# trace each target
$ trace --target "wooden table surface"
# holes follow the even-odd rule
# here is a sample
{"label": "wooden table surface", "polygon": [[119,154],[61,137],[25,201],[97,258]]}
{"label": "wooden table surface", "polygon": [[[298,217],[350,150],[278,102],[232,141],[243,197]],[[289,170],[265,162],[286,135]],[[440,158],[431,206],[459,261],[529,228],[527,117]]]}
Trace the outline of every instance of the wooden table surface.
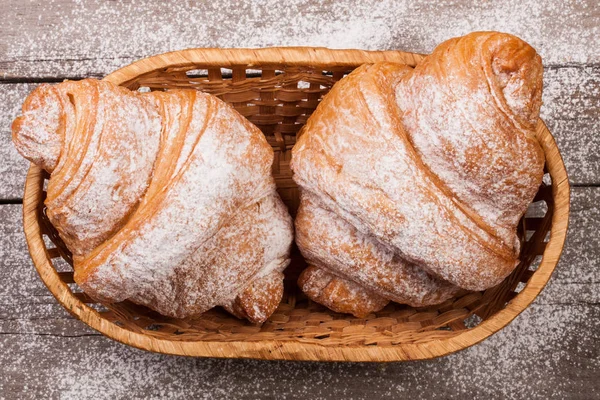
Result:
{"label": "wooden table surface", "polygon": [[[466,0],[424,1],[233,1],[206,2],[118,1],[40,1],[2,0],[0,32],[0,398],[72,398],[76,399],[165,397],[232,398],[453,398],[600,398],[600,7],[597,0],[540,2],[536,0],[470,2]],[[10,125],[27,93],[40,83],[102,76],[137,59],[162,52],[192,47],[259,47],[281,45],[310,45],[340,48],[393,49],[426,52],[445,39],[477,30],[498,30],[517,34],[538,49],[545,63],[543,115],[562,152],[572,185],[572,211],[566,249],[548,286],[532,306],[500,333],[465,351],[434,361],[384,364],[279,362],[184,358],[143,352],[109,340],[68,315],[45,288],[32,267],[22,231],[21,198],[27,163],[15,152],[10,140]]]}

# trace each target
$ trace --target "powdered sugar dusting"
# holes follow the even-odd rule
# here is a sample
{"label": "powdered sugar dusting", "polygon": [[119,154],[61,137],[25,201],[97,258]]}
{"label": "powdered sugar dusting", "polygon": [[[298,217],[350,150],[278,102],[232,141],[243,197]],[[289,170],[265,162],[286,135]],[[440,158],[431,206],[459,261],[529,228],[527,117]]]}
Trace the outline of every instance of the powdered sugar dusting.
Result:
{"label": "powdered sugar dusting", "polygon": [[[248,0],[231,2],[121,2],[52,0],[40,3],[12,0],[13,6],[6,6],[4,20],[5,54],[10,63],[3,75],[52,76],[57,73],[69,76],[101,76],[136,59],[168,51],[197,47],[324,46],[336,48],[397,49],[426,53],[446,39],[478,30],[498,30],[518,35],[538,49],[547,64],[580,63],[599,63],[600,55],[589,49],[598,48],[599,26],[595,1],[540,3],[534,0],[512,1],[508,4],[499,2],[459,2],[448,0],[422,3],[405,0],[399,1],[357,2],[349,0],[322,3],[303,0],[290,3],[273,0],[254,2]],[[28,13],[19,12],[24,7]]]}
{"label": "powdered sugar dusting", "polygon": [[[368,108],[363,108],[350,118],[344,116],[343,123],[339,113],[329,123],[322,118],[309,120],[307,132],[296,145],[293,161],[296,182],[303,188],[312,192],[327,194],[319,196],[324,205],[351,223],[361,232],[376,236],[379,240],[392,246],[410,261],[426,267],[432,272],[460,286],[478,287],[499,282],[513,268],[513,264],[485,249],[464,231],[457,231],[455,227],[456,222],[467,226],[489,245],[493,240],[456,208],[451,199],[435,189],[434,185],[423,171],[413,164],[405,145],[397,135],[393,120],[385,113],[378,113],[378,108],[383,106],[382,99],[365,84],[361,84],[357,74],[353,76],[357,85],[370,103]],[[356,98],[360,96],[347,81],[345,85],[338,85],[336,96],[325,99],[323,104],[331,100]],[[333,137],[352,137],[353,141],[346,140],[345,148],[336,146]],[[476,266],[489,264],[502,268],[504,272]],[[330,166],[328,159],[338,160],[340,166]],[[448,265],[464,265],[464,269],[448,268]],[[373,124],[369,115],[373,115],[378,124]],[[472,259],[482,254],[487,254],[482,259]],[[437,237],[444,237],[443,243],[438,243]],[[418,220],[412,219],[412,215],[419,215]],[[352,159],[361,161],[353,164]],[[364,166],[377,166],[372,169]]]}
{"label": "powdered sugar dusting", "polygon": [[[440,178],[458,200],[472,210],[509,246],[517,246],[514,227],[533,198],[541,181],[544,159],[543,153],[535,138],[535,129],[541,103],[542,63],[533,49],[516,37],[489,34],[467,36],[444,43],[406,79],[399,82],[396,93],[398,105],[402,111],[402,122],[420,158],[431,171]],[[513,57],[510,61],[500,56],[513,51]]]}
{"label": "powdered sugar dusting", "polygon": [[596,378],[600,370],[598,302],[600,274],[599,239],[595,233],[600,222],[600,189],[574,187],[572,193],[572,210],[568,237],[563,256],[548,286],[536,301],[509,325],[483,342],[451,356],[423,362],[377,364],[369,363],[320,363],[209,359],[170,356],[141,351],[105,338],[74,318],[51,296],[33,268],[22,231],[21,205],[3,205],[0,209],[0,220],[4,221],[5,234],[0,237],[0,276],[5,284],[0,287],[0,390],[6,398],[34,399],[45,397],[72,399],[114,399],[136,397],[269,398],[388,398],[502,397],[509,399],[588,398],[596,396],[600,388]]}
{"label": "powdered sugar dusting", "polygon": [[[600,67],[562,67],[560,68],[545,68],[544,75],[543,103],[541,111],[541,116],[556,139],[572,183],[579,184],[596,184],[600,175],[600,154],[595,150],[600,144],[600,135],[595,134],[600,128]],[[28,164],[17,152],[12,143],[10,128],[12,122],[17,115],[27,94],[37,86],[36,84],[1,84],[0,89],[0,127],[0,166],[0,198],[21,198]]]}
{"label": "powdered sugar dusting", "polygon": [[[104,338],[72,317],[51,297],[31,264],[22,230],[21,205],[1,205],[0,267],[2,304],[0,308],[0,393],[7,398],[115,399],[136,397],[257,398],[477,398],[536,399],[595,398],[600,394],[598,341],[600,280],[598,188],[573,187],[568,242],[551,282],[535,303],[504,329],[482,343],[450,357],[423,362],[381,364],[281,362],[182,358],[143,352]],[[518,34],[532,44],[543,56],[546,67],[564,63],[598,63],[598,6],[596,1],[547,1],[471,2],[463,1],[393,2],[284,2],[290,13],[267,2],[206,2],[90,1],[50,0],[41,2],[12,0],[3,2],[3,35],[0,41],[0,73],[40,77],[103,75],[140,57],[182,46],[189,47],[216,45],[218,41],[241,48],[250,41],[264,45],[283,43],[302,44],[305,33],[293,26],[297,20],[314,20],[312,35],[317,43],[328,43],[325,34],[319,39],[319,31],[335,21],[349,21],[348,14],[357,16],[351,23],[365,23],[364,32],[346,28],[345,44],[430,52],[440,41],[468,32],[469,28],[496,29]],[[572,183],[597,184],[600,176],[598,98],[598,68],[597,67],[546,68],[542,115],[558,142]],[[0,198],[21,198],[28,162],[18,155],[11,143],[10,126],[23,101],[36,84],[0,84]],[[372,19],[377,26],[385,25],[390,33],[370,32]],[[251,38],[231,34],[238,29],[252,32]],[[273,25],[273,38],[263,34]],[[159,32],[159,24],[170,27]]]}
{"label": "powdered sugar dusting", "polygon": [[59,96],[49,85],[43,85],[33,92],[24,106],[21,114],[13,123],[13,130],[17,130],[20,134],[13,138],[20,152],[28,159],[32,160],[43,168],[50,171],[56,167],[60,155],[63,139],[60,131],[61,119],[64,118]]}
{"label": "powdered sugar dusting", "polygon": [[[390,275],[383,264],[369,270],[353,271],[353,256],[342,261],[335,258],[337,249],[329,249],[325,240],[316,238],[311,221],[302,219],[302,212],[310,212],[311,198],[348,223],[363,235],[375,238],[405,263],[413,263],[440,278],[465,289],[480,290],[496,285],[515,268],[519,249],[515,227],[541,183],[543,159],[541,150],[531,131],[520,132],[520,126],[505,121],[505,113],[513,111],[491,95],[500,85],[488,80],[497,78],[468,73],[469,68],[491,70],[492,59],[459,47],[473,45],[482,53],[499,43],[507,44],[519,40],[501,35],[475,34],[458,41],[456,47],[446,44],[413,71],[405,67],[382,63],[359,68],[335,86],[308,122],[293,151],[292,166],[294,178],[301,188],[311,195],[301,197],[300,219],[296,225],[299,247],[314,263],[392,299],[377,274]],[[433,290],[430,278],[424,275],[405,278],[407,287],[395,285],[404,301],[419,303],[414,297],[418,290]],[[462,89],[431,72],[439,70],[462,77]],[[476,94],[465,105],[453,110],[455,96],[470,96],[469,88]],[[525,99],[536,98],[528,92],[541,89],[535,83],[540,76],[534,76],[529,90],[519,91]],[[477,200],[487,203],[480,208],[472,197],[479,187],[489,190]],[[491,165],[485,156],[499,151],[508,159],[492,158],[498,165]],[[505,204],[498,200],[514,187],[514,201]],[[332,218],[313,210],[315,219],[323,224]],[[507,53],[520,46],[501,48],[497,54]],[[502,213],[484,214],[498,205]],[[486,137],[491,147],[477,147]],[[474,62],[460,57],[475,53]],[[466,122],[453,124],[448,115]],[[521,181],[520,176],[531,173],[532,179]],[[449,294],[449,290],[434,301],[439,301]],[[406,133],[400,128],[407,120]],[[538,108],[533,103],[532,112],[537,114]],[[488,175],[488,169],[499,170]],[[336,247],[345,248],[341,241]]]}
{"label": "powdered sugar dusting", "polygon": [[20,113],[24,99],[29,92],[34,89],[37,85],[33,84],[4,84],[0,86],[0,161],[0,199],[15,198],[22,198],[25,178],[29,162],[22,157],[17,151],[12,143],[11,126],[16,116]]}
{"label": "powdered sugar dusting", "polygon": [[[393,253],[394,251],[371,236],[360,232],[334,213],[323,208],[318,197],[304,190],[296,219],[297,230],[296,241],[304,256],[309,264],[325,268],[332,274],[347,278],[351,282],[357,282],[355,291],[365,288],[390,300],[417,307],[440,303],[449,298],[457,292],[457,288],[428,274],[417,266],[407,263]],[[305,284],[302,289],[307,292]],[[318,279],[313,276],[312,281]]]}
{"label": "powdered sugar dusting", "polygon": [[[285,267],[292,239],[290,218],[276,193],[270,170],[273,154],[262,134],[229,106],[210,95],[192,91],[140,94],[100,81],[86,80],[78,82],[66,82],[55,86],[66,102],[60,105],[67,118],[59,161],[51,176],[46,203],[49,217],[75,256],[75,279],[88,294],[110,303],[128,299],[148,306],[170,316],[183,317],[201,313],[217,305],[230,304],[251,279],[263,270],[276,273]],[[17,130],[17,138],[40,141],[40,136],[27,136],[28,130]]]}
{"label": "powdered sugar dusting", "polygon": [[[556,136],[572,183],[597,184],[600,162],[594,149],[599,145],[597,118],[591,115],[598,109],[598,68],[580,64],[598,64],[600,13],[595,0],[541,3],[533,0],[503,2],[459,2],[447,0],[432,2],[392,1],[372,2],[339,1],[328,3],[315,3],[307,0],[287,3],[277,1],[163,2],[128,1],[124,2],[52,0],[42,2],[11,0],[5,2],[2,40],[0,44],[0,76],[38,78],[103,76],[140,58],[167,51],[196,47],[258,47],[284,45],[328,46],[334,48],[395,49],[427,53],[444,40],[476,30],[496,30],[515,34],[527,41],[541,54],[546,70],[542,115]],[[21,198],[27,164],[10,145],[10,125],[32,84],[2,84],[0,88],[0,159],[0,195],[4,198]]]}
{"label": "powdered sugar dusting", "polygon": [[[53,171],[48,187],[48,197],[46,203],[49,218],[57,228],[66,244],[76,256],[85,255],[101,243],[115,231],[137,203],[147,187],[159,144],[160,124],[158,112],[139,97],[127,91],[113,91],[113,87],[108,84],[90,80],[75,83],[71,82],[56,86],[56,91],[61,93],[66,120],[66,131],[58,164]],[[97,95],[97,102],[89,101],[93,95]]]}

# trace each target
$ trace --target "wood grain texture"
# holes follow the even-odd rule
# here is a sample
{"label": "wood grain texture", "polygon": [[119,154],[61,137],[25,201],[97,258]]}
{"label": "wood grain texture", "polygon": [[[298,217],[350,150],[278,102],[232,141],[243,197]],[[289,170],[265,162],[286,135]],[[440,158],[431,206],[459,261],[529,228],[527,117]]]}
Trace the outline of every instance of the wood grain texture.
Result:
{"label": "wood grain texture", "polygon": [[18,199],[22,198],[26,173],[29,163],[19,155],[12,143],[11,132],[11,124],[20,111],[22,103],[29,92],[34,89],[37,85],[33,84],[0,84],[0,190],[0,199]]}
{"label": "wood grain texture", "polygon": [[[544,92],[542,112],[542,117],[555,137],[562,154],[572,184],[579,185],[600,184],[600,155],[596,149],[600,148],[600,83],[600,66],[596,67],[550,67],[545,70]],[[16,151],[12,145],[10,135],[10,126],[20,109],[21,105],[28,93],[36,87],[36,83],[21,83],[17,84],[5,83],[0,85],[0,126],[0,157],[3,161],[0,165],[0,199],[22,199],[25,175],[28,164]]]}
{"label": "wood grain texture", "polygon": [[[138,351],[106,339],[69,316],[44,287],[34,271],[25,246],[19,205],[0,205],[0,392],[0,398],[109,398],[156,397],[243,398],[532,398],[600,398],[599,308],[600,300],[600,188],[573,188],[570,230],[563,257],[549,284],[535,303],[504,330],[481,344],[452,356],[427,362],[390,364],[329,364],[177,358]],[[471,3],[463,0],[423,1],[293,1],[188,1],[177,4],[149,0],[95,1],[56,0],[50,1],[4,0],[0,28],[0,108],[0,200],[21,198],[26,166],[9,144],[9,126],[25,96],[36,85],[22,82],[60,81],[64,78],[99,77],[142,57],[188,47],[233,46],[317,45],[338,48],[397,49],[426,53],[442,40],[474,30],[493,29],[518,34],[540,51],[546,66],[543,117],[559,143],[572,182],[577,185],[599,185],[600,163],[597,156],[600,106],[600,34],[600,7],[596,0],[538,2],[534,0]]]}
{"label": "wood grain texture", "polygon": [[600,322],[593,316],[600,311],[599,305],[555,306],[533,305],[503,331],[479,345],[454,355],[433,361],[389,364],[272,362],[240,360],[198,359],[168,356],[143,352],[111,341],[100,336],[58,337],[52,335],[6,334],[0,336],[4,354],[11,355],[0,364],[0,389],[7,398],[32,399],[44,398],[99,399],[162,398],[249,399],[338,399],[459,398],[592,399],[600,395],[600,385],[597,380],[599,351],[593,342],[600,340]]}
{"label": "wood grain texture", "polygon": [[547,65],[580,64],[597,64],[600,60],[600,53],[589,50],[599,47],[600,10],[595,0],[541,3],[536,0],[514,0],[499,2],[475,2],[450,0],[417,2],[407,0],[365,1],[359,2],[351,0],[315,2],[309,0],[283,1],[276,0],[207,2],[201,1],[169,2],[124,0],[120,2],[55,0],[51,2],[30,0],[4,0],[3,24],[0,30],[0,75],[6,79],[102,76],[137,59],[159,53],[193,47],[321,46],[334,48],[397,49],[420,53],[429,52],[443,40],[478,30],[501,30],[520,36],[540,51]]}
{"label": "wood grain texture", "polygon": [[[0,353],[0,393],[9,393],[8,398],[36,398],[45,393],[57,398],[97,398],[100,387],[105,398],[123,398],[132,393],[140,397],[164,394],[187,396],[212,393],[211,398],[282,398],[327,398],[336,395],[351,398],[378,398],[417,397],[427,392],[431,398],[466,398],[476,396],[503,396],[507,398],[588,398],[595,393],[600,394],[600,383],[595,378],[600,372],[600,350],[596,344],[600,337],[600,240],[589,235],[600,226],[600,188],[573,188],[571,226],[564,254],[550,283],[533,305],[501,332],[482,343],[457,354],[434,361],[384,365],[370,364],[330,364],[177,358],[138,351],[105,338],[70,316],[47,292],[32,266],[21,230],[21,207],[17,205],[0,205],[0,220],[5,222],[0,243],[0,280],[8,284],[0,286],[0,348],[7,350]],[[26,384],[22,376],[31,377]]]}

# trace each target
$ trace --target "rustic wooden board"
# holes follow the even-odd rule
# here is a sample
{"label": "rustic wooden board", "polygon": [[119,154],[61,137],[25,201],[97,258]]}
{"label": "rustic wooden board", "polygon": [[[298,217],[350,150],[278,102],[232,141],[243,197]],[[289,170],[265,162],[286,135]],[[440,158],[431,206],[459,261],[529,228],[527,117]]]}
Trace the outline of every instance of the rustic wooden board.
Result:
{"label": "rustic wooden board", "polygon": [[187,397],[209,392],[221,397],[262,398],[302,397],[307,398],[347,397],[362,398],[415,398],[426,394],[442,398],[495,397],[565,398],[584,399],[600,393],[600,348],[596,345],[600,337],[600,239],[592,234],[600,225],[600,187],[573,189],[570,232],[562,259],[548,286],[534,304],[510,325],[492,338],[466,351],[438,360],[400,364],[328,364],[179,358],[142,352],[114,342],[100,335],[72,317],[49,295],[32,266],[21,229],[20,205],[0,205],[0,220],[5,222],[0,240],[0,280],[6,284],[0,286],[0,349],[0,392],[16,398],[37,398],[41,396],[91,398],[101,389],[105,396],[118,398],[134,393],[139,397],[167,394]]}
{"label": "rustic wooden board", "polygon": [[22,198],[26,173],[28,166],[28,162],[21,157],[12,144],[11,135],[11,124],[20,111],[22,103],[29,92],[35,88],[36,84],[0,84],[0,194],[0,199],[18,199]]}
{"label": "rustic wooden board", "polygon": [[[546,121],[549,128],[556,138],[563,155],[571,182],[575,184],[600,184],[600,154],[596,149],[600,148],[600,84],[600,66],[597,67],[548,67],[545,72],[544,105],[542,109],[542,116]],[[0,159],[4,160],[0,165],[0,199],[17,199],[22,197],[23,184],[28,163],[16,152],[10,141],[10,124],[19,111],[21,105],[27,94],[38,85],[34,83],[13,84],[0,84],[0,96],[3,100],[0,104]]]}
{"label": "rustic wooden board", "polygon": [[4,355],[0,369],[0,389],[6,397],[23,399],[54,398],[90,399],[107,398],[172,398],[243,399],[331,399],[464,398],[593,399],[600,394],[598,375],[600,324],[597,316],[599,305],[553,306],[533,305],[504,330],[479,345],[457,354],[433,361],[389,364],[273,362],[241,360],[197,359],[161,355],[143,352],[98,336],[59,337],[48,334],[4,334],[0,336]]}
{"label": "rustic wooden board", "polygon": [[0,75],[7,79],[54,79],[61,77],[101,76],[136,59],[168,51],[194,47],[251,47],[304,45],[341,48],[396,49],[418,52],[429,52],[443,40],[477,30],[500,30],[519,35],[540,51],[547,65],[580,64],[594,64],[600,62],[600,53],[596,51],[600,44],[599,26],[600,12],[596,0],[573,2],[553,1],[545,5],[536,0],[515,0],[499,2],[439,1],[418,2],[389,0],[356,2],[352,0],[315,2],[308,0],[288,2],[267,0],[256,3],[248,1],[216,2],[192,1],[181,2],[85,1],[55,0],[51,2],[14,0],[4,0],[3,5],[3,23],[0,29]]}
{"label": "rustic wooden board", "polygon": [[[600,155],[600,50],[600,7],[597,0],[565,1],[510,0],[498,2],[471,2],[463,0],[427,1],[278,1],[158,2],[146,0],[92,1],[65,0],[3,0],[0,29],[0,283],[0,398],[141,398],[145,397],[260,398],[532,398],[600,398],[600,232]],[[325,46],[336,48],[396,49],[427,53],[445,39],[472,31],[492,29],[519,34],[541,53],[546,67],[543,116],[557,140],[573,185],[572,202],[571,223],[563,257],[550,282],[535,303],[505,329],[483,343],[454,355],[434,361],[380,365],[376,364],[309,363],[179,358],[143,352],[111,341],[71,317],[48,292],[33,269],[22,234],[20,205],[1,203],[20,201],[26,165],[10,144],[10,125],[27,93],[41,82],[58,82],[65,78],[99,77],[140,58],[167,51],[191,47],[256,47],[286,45]]]}

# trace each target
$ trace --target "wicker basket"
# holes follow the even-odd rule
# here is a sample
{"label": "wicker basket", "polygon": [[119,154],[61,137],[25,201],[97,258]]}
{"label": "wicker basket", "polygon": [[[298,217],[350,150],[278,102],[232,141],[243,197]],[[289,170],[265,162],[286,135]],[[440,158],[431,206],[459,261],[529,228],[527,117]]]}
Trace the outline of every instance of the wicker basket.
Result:
{"label": "wicker basket", "polygon": [[[518,268],[501,284],[483,292],[464,293],[438,306],[417,308],[392,303],[380,312],[361,319],[335,313],[306,299],[295,286],[295,278],[305,263],[295,249],[282,302],[270,319],[262,326],[254,326],[216,308],[198,317],[180,320],[164,317],[143,307],[127,302],[109,305],[96,304],[74,284],[70,254],[46,218],[43,203],[47,173],[32,165],[27,176],[24,200],[24,227],[31,256],[44,283],[63,306],[79,319],[110,338],[139,348],[162,353],[193,356],[332,361],[395,361],[425,359],[446,355],[477,343],[504,327],[531,303],[548,281],[559,259],[566,235],[569,209],[569,186],[564,165],[554,140],[541,120],[536,133],[547,158],[544,183],[518,230],[525,240]],[[280,195],[294,214],[298,204],[298,190],[291,178],[289,161],[296,134],[323,97],[335,82],[361,64],[384,60],[413,66],[423,59],[422,55],[394,51],[374,52],[317,48],[273,48],[260,50],[240,49],[195,49],[163,54],[136,62],[109,75],[106,80],[136,90],[159,90],[173,88],[193,88],[214,94],[229,103],[263,131],[275,151],[274,171]]]}

